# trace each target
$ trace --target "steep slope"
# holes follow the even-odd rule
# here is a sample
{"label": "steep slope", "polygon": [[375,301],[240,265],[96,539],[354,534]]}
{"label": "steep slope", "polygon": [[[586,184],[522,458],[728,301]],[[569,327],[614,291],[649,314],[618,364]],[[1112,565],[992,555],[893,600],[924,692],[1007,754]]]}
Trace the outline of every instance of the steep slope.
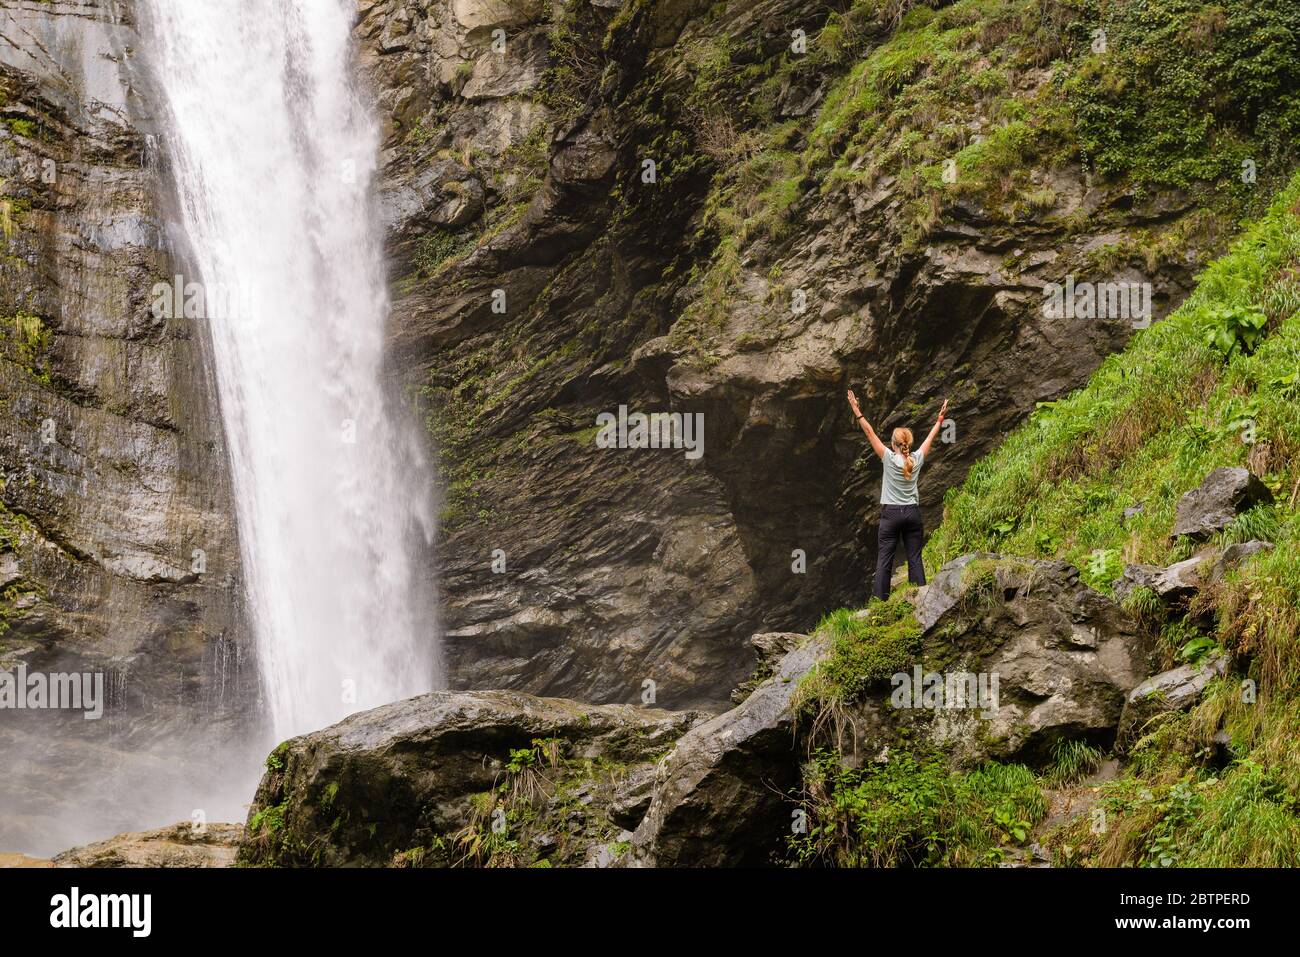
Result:
{"label": "steep slope", "polygon": [[[1102,807],[1112,817],[1104,829],[1082,820],[1053,839],[1059,858],[1071,863],[1209,866],[1294,866],[1300,862],[1300,769],[1295,758],[1300,592],[1300,418],[1296,403],[1300,349],[1300,183],[1297,176],[1263,219],[1203,274],[1195,293],[1171,318],[1140,334],[1128,351],[1107,361],[1084,389],[1042,409],[947,498],[944,524],[927,548],[933,562],[973,548],[1066,557],[1098,588],[1112,591],[1126,564],[1168,565],[1212,546],[1262,540],[1272,544],[1197,590],[1190,603],[1162,604],[1149,589],[1132,589],[1125,600],[1161,642],[1166,666],[1228,655],[1228,673],[1209,682],[1195,707],[1164,711],[1136,727],[1125,776],[1104,788]],[[1243,465],[1262,478],[1275,500],[1248,508],[1214,537],[1171,535],[1180,502],[1212,469]]]}
{"label": "steep slope", "polygon": [[[793,860],[809,864],[983,864],[1032,861],[1063,866],[1294,866],[1300,862],[1300,781],[1294,756],[1300,592],[1296,553],[1300,420],[1295,408],[1300,312],[1300,173],[1264,216],[1202,274],[1189,301],[1101,366],[1086,387],[1040,409],[947,495],[943,523],[926,547],[930,567],[951,562],[928,591],[896,593],[888,603],[827,615],[819,630],[829,649],[797,694],[809,730],[800,796],[808,827],[788,841]],[[953,605],[939,580],[948,578],[973,598],[968,617],[1009,645],[1037,627],[1031,616],[997,617],[999,604],[1044,600],[1057,586],[1051,567],[1068,569],[1090,587],[1091,602],[1120,610],[1131,640],[1154,651],[1151,679],[1127,686],[1122,706],[1093,727],[1062,721],[1037,748],[1002,753],[976,767],[961,755],[974,744],[985,752],[1000,739],[995,721],[954,734],[969,711],[934,712],[946,735],[893,735],[887,757],[860,761],[861,729],[877,748],[883,738],[863,717],[875,710],[903,723],[910,712],[886,709],[892,675],[918,665],[943,675],[943,643],[960,657],[972,647],[959,627],[937,647],[920,648],[910,607],[928,629],[932,605]],[[1024,703],[1038,711],[1059,694],[1077,700],[1078,684],[1047,668]],[[1006,687],[1026,671],[1024,656],[990,666]],[[1106,634],[1066,607],[1057,609],[1088,641]],[[1231,491],[1248,467],[1261,477],[1248,496]],[[1005,557],[972,561],[971,552]],[[981,596],[982,578],[997,587]]]}
{"label": "steep slope", "polygon": [[[1285,3],[1102,3],[1054,0],[657,2],[511,3],[387,0],[365,5],[358,28],[367,72],[391,118],[384,185],[395,265],[394,357],[413,391],[423,391],[447,486],[442,570],[450,662],[458,686],[507,687],[600,701],[636,701],[652,681],[662,705],[718,704],[752,666],[743,644],[752,631],[810,626],[822,609],[866,596],[876,477],[842,402],[845,385],[858,387],[877,426],[924,425],[944,395],[952,398],[956,430],[927,473],[927,505],[1036,406],[1076,387],[1134,332],[1134,316],[1046,315],[1046,283],[1134,283],[1157,319],[1186,295],[1194,269],[1219,250],[1234,218],[1280,180],[1296,117],[1296,16]],[[596,447],[597,415],[620,409],[704,414],[704,454]]]}

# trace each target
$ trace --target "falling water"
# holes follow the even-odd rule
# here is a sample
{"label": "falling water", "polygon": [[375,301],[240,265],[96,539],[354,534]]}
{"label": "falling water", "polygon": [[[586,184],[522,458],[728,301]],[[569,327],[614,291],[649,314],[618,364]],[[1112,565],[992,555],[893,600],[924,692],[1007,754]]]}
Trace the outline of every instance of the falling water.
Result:
{"label": "falling water", "polygon": [[246,584],[270,717],[278,738],[324,726],[351,712],[426,691],[439,681],[434,629],[420,561],[433,529],[429,485],[415,434],[383,385],[383,328],[388,308],[382,248],[371,188],[379,146],[376,128],[355,87],[351,36],[355,0],[143,0],[148,48],[169,115],[161,144],[174,170],[187,246],[204,295],[234,484]]}

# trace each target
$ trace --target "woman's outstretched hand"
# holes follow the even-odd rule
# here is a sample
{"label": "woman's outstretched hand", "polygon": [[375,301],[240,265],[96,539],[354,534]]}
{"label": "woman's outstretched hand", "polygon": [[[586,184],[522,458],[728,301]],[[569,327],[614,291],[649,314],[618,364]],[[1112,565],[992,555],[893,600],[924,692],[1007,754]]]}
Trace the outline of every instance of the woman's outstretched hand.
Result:
{"label": "woman's outstretched hand", "polygon": [[874,452],[883,459],[886,450],[861,412],[860,406],[854,393],[851,389],[847,391],[847,398],[856,420],[871,444]]}
{"label": "woman's outstretched hand", "polygon": [[948,402],[946,398],[942,404],[934,425],[919,450],[923,456],[928,456],[935,439],[936,438],[945,419]]}

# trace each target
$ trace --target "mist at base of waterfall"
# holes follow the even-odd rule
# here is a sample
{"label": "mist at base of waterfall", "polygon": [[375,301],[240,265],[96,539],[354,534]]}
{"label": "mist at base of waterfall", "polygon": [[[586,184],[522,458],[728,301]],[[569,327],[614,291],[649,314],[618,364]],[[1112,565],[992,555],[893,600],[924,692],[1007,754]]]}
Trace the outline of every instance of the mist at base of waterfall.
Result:
{"label": "mist at base of waterfall", "polygon": [[193,727],[183,732],[141,741],[99,722],[61,723],[52,728],[48,713],[25,716],[9,713],[0,729],[0,752],[12,757],[0,779],[0,850],[44,857],[126,832],[147,830],[180,822],[200,823],[244,822],[268,753],[275,743],[270,736],[224,727]]}
{"label": "mist at base of waterfall", "polygon": [[[18,756],[0,777],[0,850],[48,854],[114,835],[188,821],[243,821],[269,751],[284,738],[328,726],[347,715],[443,686],[431,551],[435,529],[433,480],[420,427],[386,373],[384,349],[389,306],[384,248],[373,183],[380,143],[372,106],[358,90],[351,30],[356,11],[352,0],[227,0],[218,4],[139,0],[140,62],[157,94],[158,151],[177,215],[165,230],[182,288],[150,292],[152,307],[204,339],[218,396],[240,551],[239,569],[208,569],[243,587],[238,603],[249,634],[221,638],[246,645],[258,672],[258,691],[206,712],[202,701],[173,699],[165,659],[149,659],[150,684],[99,722],[45,712],[21,716],[0,726],[0,751]],[[178,527],[175,551],[185,555],[205,544]],[[203,302],[197,316],[178,307],[196,287]],[[131,659],[110,662],[130,682]]]}

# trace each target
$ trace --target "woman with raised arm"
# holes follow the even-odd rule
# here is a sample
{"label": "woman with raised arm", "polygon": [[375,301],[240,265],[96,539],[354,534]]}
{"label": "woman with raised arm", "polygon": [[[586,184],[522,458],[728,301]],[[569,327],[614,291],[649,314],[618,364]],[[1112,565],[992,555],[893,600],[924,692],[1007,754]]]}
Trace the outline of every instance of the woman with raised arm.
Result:
{"label": "woman with raised arm", "polygon": [[912,451],[913,434],[909,428],[897,428],[892,431],[891,448],[886,448],[862,413],[856,395],[850,389],[846,394],[853,413],[883,465],[881,504],[878,533],[878,556],[873,588],[873,595],[882,600],[888,599],[896,547],[901,537],[907,556],[909,582],[919,585],[926,583],[922,557],[924,526],[919,504],[918,483],[919,472],[943,423],[948,402],[944,401],[933,427],[919,449]]}

